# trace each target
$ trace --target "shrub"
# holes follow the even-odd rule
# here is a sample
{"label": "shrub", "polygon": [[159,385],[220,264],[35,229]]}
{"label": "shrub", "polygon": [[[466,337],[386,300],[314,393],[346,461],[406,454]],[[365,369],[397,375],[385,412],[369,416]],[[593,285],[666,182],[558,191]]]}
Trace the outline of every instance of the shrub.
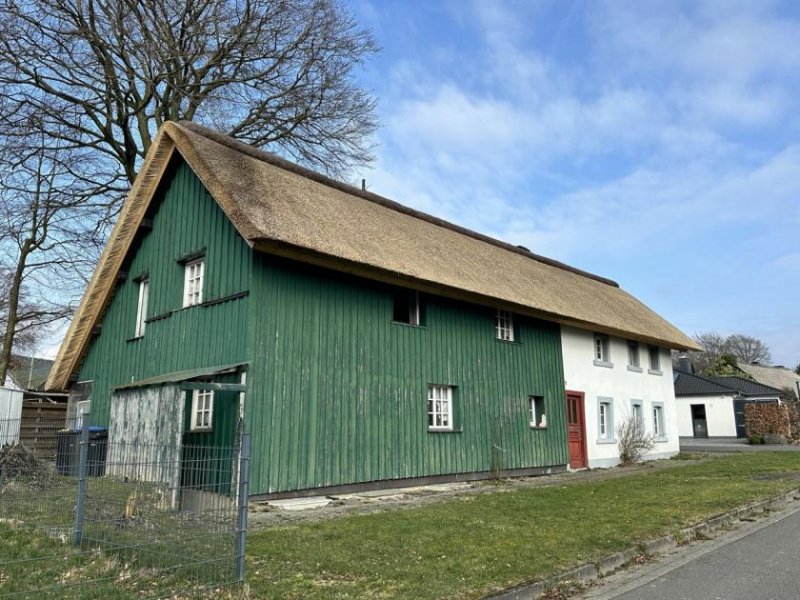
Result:
{"label": "shrub", "polygon": [[619,441],[620,463],[624,466],[630,465],[641,461],[644,456],[654,447],[654,438],[650,435],[646,433],[643,420],[630,417],[619,426],[617,430]]}

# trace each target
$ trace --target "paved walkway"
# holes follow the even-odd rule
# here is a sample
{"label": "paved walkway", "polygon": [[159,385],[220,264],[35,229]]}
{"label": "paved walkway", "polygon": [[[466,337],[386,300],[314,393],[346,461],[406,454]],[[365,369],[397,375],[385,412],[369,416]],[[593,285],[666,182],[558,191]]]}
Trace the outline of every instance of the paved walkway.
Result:
{"label": "paved walkway", "polygon": [[770,451],[791,451],[795,452],[800,451],[800,445],[787,444],[785,445],[750,445],[746,439],[724,438],[680,438],[680,450],[683,452],[747,452]]}
{"label": "paved walkway", "polygon": [[254,529],[262,526],[300,522],[315,522],[351,514],[366,514],[391,510],[402,510],[446,501],[465,496],[489,493],[504,493],[522,488],[556,486],[571,483],[587,482],[624,477],[684,466],[688,464],[686,460],[659,460],[633,466],[586,470],[549,475],[505,479],[498,481],[489,480],[380,490],[373,491],[272,501],[254,501],[250,503],[249,523]]}
{"label": "paved walkway", "polygon": [[800,508],[770,516],[766,521],[747,524],[740,528],[724,533],[713,541],[701,542],[678,548],[665,558],[643,567],[636,567],[611,576],[604,585],[592,588],[579,598],[597,600],[796,600],[800,595],[800,570],[797,566],[797,541],[800,537]]}

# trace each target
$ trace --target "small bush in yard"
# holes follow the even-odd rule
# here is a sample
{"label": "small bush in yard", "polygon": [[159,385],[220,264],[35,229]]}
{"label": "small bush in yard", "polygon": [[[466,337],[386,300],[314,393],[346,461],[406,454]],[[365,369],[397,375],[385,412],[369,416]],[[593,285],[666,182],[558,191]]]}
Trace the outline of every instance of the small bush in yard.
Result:
{"label": "small bush in yard", "polygon": [[620,462],[624,466],[634,464],[641,461],[644,456],[654,447],[654,438],[645,431],[643,420],[632,417],[622,423],[617,430],[619,441]]}
{"label": "small bush in yard", "polygon": [[753,434],[748,437],[748,443],[751,445],[755,445],[764,444],[765,442],[764,436],[760,434]]}

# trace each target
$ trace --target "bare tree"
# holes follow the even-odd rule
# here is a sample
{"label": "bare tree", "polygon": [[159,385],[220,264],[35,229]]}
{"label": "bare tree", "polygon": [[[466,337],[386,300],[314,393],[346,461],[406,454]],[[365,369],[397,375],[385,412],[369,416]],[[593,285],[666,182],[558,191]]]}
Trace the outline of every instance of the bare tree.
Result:
{"label": "bare tree", "polygon": [[105,2],[97,0],[0,0],[0,100],[0,125],[12,136],[32,113],[39,115],[48,143],[57,140],[61,148],[92,148],[92,168],[101,172],[96,183],[102,190],[124,192],[133,181],[158,127],[168,120],[196,120],[258,147],[267,146],[311,166],[339,176],[351,166],[371,161],[369,140],[376,127],[375,100],[353,81],[353,69],[377,49],[369,32],[357,26],[352,16],[335,0],[128,0]]}
{"label": "bare tree", "polygon": [[735,357],[736,361],[743,363],[759,362],[765,364],[769,364],[771,360],[771,354],[766,344],[762,341],[747,335],[735,334],[725,337],[716,332],[704,332],[693,335],[693,339],[704,348],[704,352],[690,352],[689,357],[697,373],[704,373],[713,365],[719,366],[720,360],[725,356]]}
{"label": "bare tree", "polygon": [[727,352],[736,356],[739,362],[744,363],[748,363],[757,362],[765,364],[769,364],[771,360],[771,354],[769,349],[764,342],[753,337],[740,334],[735,334],[730,336],[726,340],[726,344]]}
{"label": "bare tree", "polygon": [[6,146],[0,154],[0,255],[5,263],[0,266],[0,382],[5,380],[13,349],[24,349],[43,335],[49,326],[67,317],[72,311],[71,304],[83,286],[84,276],[95,261],[99,247],[98,226],[105,212],[104,204],[95,205],[82,194],[93,186],[77,174],[74,163],[80,163],[80,156],[73,152],[66,154],[66,158],[56,149],[46,149],[40,132],[27,140],[34,143],[30,146],[20,145]]}
{"label": "bare tree", "polygon": [[377,125],[374,98],[354,81],[354,70],[378,49],[372,37],[336,0],[119,0],[0,0],[0,147],[19,149],[15,157],[0,161],[3,200],[2,247],[8,282],[0,308],[3,343],[0,353],[0,374],[4,376],[15,337],[21,344],[24,333],[64,317],[73,299],[72,284],[88,274],[96,241],[101,240],[135,177],[159,127],[168,120],[193,120],[334,175],[342,175],[352,166],[372,161],[370,139]]}

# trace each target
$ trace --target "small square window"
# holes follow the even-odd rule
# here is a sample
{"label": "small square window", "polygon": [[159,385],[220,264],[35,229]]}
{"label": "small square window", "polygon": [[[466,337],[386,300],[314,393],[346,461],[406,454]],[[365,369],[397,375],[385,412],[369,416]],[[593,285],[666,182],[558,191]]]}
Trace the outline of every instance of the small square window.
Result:
{"label": "small square window", "polygon": [[193,390],[192,395],[191,426],[192,431],[212,430],[213,403],[214,395],[214,390]]}
{"label": "small square window", "polygon": [[393,321],[417,326],[421,324],[421,311],[419,291],[402,289],[395,291],[393,301]]}
{"label": "small square window", "polygon": [[629,366],[637,368],[640,367],[640,352],[639,343],[635,341],[628,341],[628,352],[629,356],[628,361]]}
{"label": "small square window", "polygon": [[511,312],[503,310],[497,310],[495,319],[496,333],[496,338],[500,340],[513,342],[515,340],[515,336],[513,315]]}
{"label": "small square window", "polygon": [[185,268],[183,308],[196,305],[203,303],[204,262],[204,258],[202,258],[186,263]]}
{"label": "small square window", "polygon": [[530,396],[529,401],[530,428],[547,428],[547,421],[545,403],[544,398],[540,396]]}
{"label": "small square window", "polygon": [[149,279],[143,279],[139,281],[139,289],[137,305],[137,309],[135,333],[136,338],[144,336],[146,323],[149,292]]}
{"label": "small square window", "polygon": [[436,385],[428,385],[428,429],[431,431],[453,431],[453,388],[450,386]]}

